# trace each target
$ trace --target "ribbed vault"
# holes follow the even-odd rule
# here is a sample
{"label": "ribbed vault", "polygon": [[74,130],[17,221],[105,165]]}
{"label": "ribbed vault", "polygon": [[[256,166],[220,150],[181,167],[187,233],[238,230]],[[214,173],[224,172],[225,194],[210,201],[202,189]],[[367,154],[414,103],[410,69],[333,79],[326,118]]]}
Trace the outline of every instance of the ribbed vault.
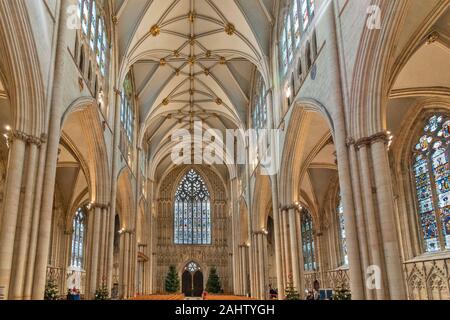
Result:
{"label": "ribbed vault", "polygon": [[151,159],[156,160],[155,174],[160,177],[170,165],[171,136],[176,129],[185,129],[193,133],[195,121],[202,121],[204,130],[211,128],[222,131],[224,137],[226,129],[246,128],[253,74],[256,68],[268,80],[268,51],[271,36],[258,34],[253,30],[269,30],[272,1],[260,1],[254,10],[268,13],[259,16],[267,16],[263,21],[252,20],[252,14],[238,1],[196,0],[157,0],[136,2],[124,1],[116,1],[116,15],[119,32],[120,57],[124,57],[121,66],[121,80],[131,70],[134,78],[139,106],[139,117],[141,121],[140,136],[140,143],[149,145]]}

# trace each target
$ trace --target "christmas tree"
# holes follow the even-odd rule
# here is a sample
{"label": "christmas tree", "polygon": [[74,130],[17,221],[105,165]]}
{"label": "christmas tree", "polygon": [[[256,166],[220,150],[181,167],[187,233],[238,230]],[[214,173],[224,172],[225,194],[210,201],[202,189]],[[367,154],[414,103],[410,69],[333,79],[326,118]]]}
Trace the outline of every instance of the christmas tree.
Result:
{"label": "christmas tree", "polygon": [[101,287],[96,290],[95,295],[95,300],[109,300],[109,295],[108,288],[104,285],[101,286]]}
{"label": "christmas tree", "polygon": [[332,300],[351,300],[351,293],[349,289],[344,285],[339,285],[336,289],[333,295]]}
{"label": "christmas tree", "polygon": [[166,275],[165,286],[166,292],[171,293],[175,293],[179,291],[180,287],[180,282],[175,266],[174,267],[173,265],[169,267],[169,271],[167,277]]}
{"label": "christmas tree", "polygon": [[212,267],[210,271],[210,272],[206,287],[206,291],[210,293],[217,294],[222,292],[221,284],[220,281],[219,277],[217,273],[217,269],[214,267]]}
{"label": "christmas tree", "polygon": [[290,282],[288,282],[286,287],[285,290],[285,300],[300,300],[300,295],[294,286],[292,282],[292,275],[290,275],[289,278]]}
{"label": "christmas tree", "polygon": [[56,283],[53,279],[49,279],[47,282],[45,289],[44,298],[46,300],[57,300],[59,295],[59,293],[58,288]]}

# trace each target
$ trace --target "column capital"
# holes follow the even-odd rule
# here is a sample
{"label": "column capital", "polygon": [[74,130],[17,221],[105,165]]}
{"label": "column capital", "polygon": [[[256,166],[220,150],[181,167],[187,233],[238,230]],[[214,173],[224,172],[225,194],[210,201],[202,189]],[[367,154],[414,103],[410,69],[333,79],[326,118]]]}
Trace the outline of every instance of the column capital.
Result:
{"label": "column capital", "polygon": [[283,211],[295,210],[299,212],[303,209],[302,204],[301,206],[300,202],[294,202],[294,203],[282,206],[281,207],[280,209]]}
{"label": "column capital", "polygon": [[346,139],[346,143],[347,147],[352,147],[350,146],[355,145],[356,142],[354,138],[353,137],[349,137]]}
{"label": "column capital", "polygon": [[135,234],[135,230],[133,229],[121,229],[120,231],[119,229],[119,234],[122,235],[128,234],[131,235]]}
{"label": "column capital", "polygon": [[44,143],[46,142],[46,137],[42,134],[41,137],[36,137],[34,136],[18,130],[12,130],[5,135],[10,143],[17,139],[22,141],[28,144],[32,144],[37,146],[38,147],[39,147]]}
{"label": "column capital", "polygon": [[107,209],[111,206],[110,205],[108,202],[107,204],[96,202],[92,202],[87,205],[88,210],[93,209],[97,209],[95,208],[102,209]]}
{"label": "column capital", "polygon": [[390,132],[388,131],[382,131],[367,137],[362,138],[357,141],[356,140],[355,146],[358,150],[359,149],[364,146],[368,146],[381,141],[382,142],[387,145],[392,141],[392,136]]}
{"label": "column capital", "polygon": [[262,229],[262,230],[255,231],[254,230],[253,235],[261,235],[266,236],[268,235],[268,231],[266,229]]}
{"label": "column capital", "polygon": [[392,141],[392,137],[391,132],[387,131],[383,131],[371,136],[371,144],[377,143],[378,142],[382,142],[386,145],[387,145]]}

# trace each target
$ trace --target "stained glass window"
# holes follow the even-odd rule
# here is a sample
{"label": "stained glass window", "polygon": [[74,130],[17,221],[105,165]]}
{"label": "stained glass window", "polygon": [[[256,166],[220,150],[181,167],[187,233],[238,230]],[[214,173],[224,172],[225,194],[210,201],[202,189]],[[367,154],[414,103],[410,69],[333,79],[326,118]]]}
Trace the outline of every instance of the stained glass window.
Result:
{"label": "stained glass window", "polygon": [[288,63],[287,62],[287,41],[286,32],[285,28],[283,28],[281,38],[281,54],[282,66],[283,74],[285,74],[287,70]]}
{"label": "stained glass window", "polygon": [[258,74],[257,79],[255,83],[252,113],[253,128],[257,130],[267,128],[267,111],[266,90],[263,78]]}
{"label": "stained glass window", "polygon": [[313,0],[300,0],[301,4],[300,4],[302,20],[303,22],[303,30],[306,30],[311,21],[314,16],[315,6],[315,1]]}
{"label": "stained glass window", "polygon": [[98,1],[88,0],[78,0],[78,18],[80,19],[83,38],[89,45],[90,50],[95,53],[97,65],[102,76],[105,76],[107,57],[108,40],[107,37],[105,21],[101,8],[98,3]]}
{"label": "stained glass window", "polygon": [[420,137],[414,147],[412,168],[416,190],[416,195],[418,206],[418,213],[425,252],[436,252],[441,250],[450,249],[450,200],[449,167],[450,119],[443,115],[433,115],[427,122],[423,129]]}
{"label": "stained glass window", "polygon": [[313,230],[313,222],[311,214],[304,208],[302,212],[301,223],[301,229],[303,250],[304,268],[305,271],[312,271],[316,270],[315,249],[314,237]]}
{"label": "stained glass window", "polygon": [[93,5],[92,8],[91,16],[90,29],[91,29],[90,34],[90,44],[91,50],[95,51],[96,39],[98,35],[97,34],[97,12],[96,5]]}
{"label": "stained glass window", "polygon": [[293,47],[292,42],[293,36],[292,32],[291,17],[289,13],[286,17],[285,28],[286,28],[287,40],[287,57],[288,63],[291,63],[292,62],[293,54]]}
{"label": "stained glass window", "polygon": [[292,10],[294,26],[295,45],[296,49],[299,45],[300,43],[301,34],[300,29],[300,16],[298,8],[298,1],[296,0],[294,0],[292,4]]}
{"label": "stained glass window", "polygon": [[344,212],[344,208],[343,204],[342,199],[343,198],[339,197],[339,204],[337,209],[339,225],[339,233],[341,245],[342,253],[342,264],[346,266],[348,265],[348,257],[347,240],[345,228]]}
{"label": "stained glass window", "polygon": [[292,62],[295,52],[299,47],[302,33],[305,32],[313,19],[315,11],[315,0],[291,0],[287,8],[283,11],[284,15],[281,20],[283,23],[283,28],[281,29],[280,42],[280,52],[283,76],[286,74],[288,67]]}
{"label": "stained glass window", "polygon": [[211,219],[210,196],[209,192],[202,178],[195,170],[191,169],[184,177],[180,183],[175,194],[174,209],[174,243],[188,245],[207,245],[212,243],[211,238]]}
{"label": "stained glass window", "polygon": [[128,140],[128,142],[132,143],[134,136],[134,128],[135,116],[133,104],[133,89],[132,82],[129,76],[127,76],[124,82],[123,89],[121,93],[121,104],[120,115],[122,127]]}
{"label": "stained glass window", "polygon": [[71,265],[73,267],[81,269],[83,268],[84,260],[85,231],[86,217],[85,212],[83,208],[79,208],[76,213],[73,219],[73,232],[72,236]]}

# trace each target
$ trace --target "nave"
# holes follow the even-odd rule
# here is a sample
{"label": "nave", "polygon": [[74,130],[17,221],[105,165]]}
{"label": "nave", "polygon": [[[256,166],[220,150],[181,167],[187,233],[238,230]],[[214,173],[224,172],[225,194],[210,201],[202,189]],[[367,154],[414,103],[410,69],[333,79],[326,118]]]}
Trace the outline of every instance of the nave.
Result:
{"label": "nave", "polygon": [[450,0],[235,0],[3,0],[0,9],[0,300],[125,300],[244,299],[265,300],[450,300],[450,187],[449,183],[450,107]]}

